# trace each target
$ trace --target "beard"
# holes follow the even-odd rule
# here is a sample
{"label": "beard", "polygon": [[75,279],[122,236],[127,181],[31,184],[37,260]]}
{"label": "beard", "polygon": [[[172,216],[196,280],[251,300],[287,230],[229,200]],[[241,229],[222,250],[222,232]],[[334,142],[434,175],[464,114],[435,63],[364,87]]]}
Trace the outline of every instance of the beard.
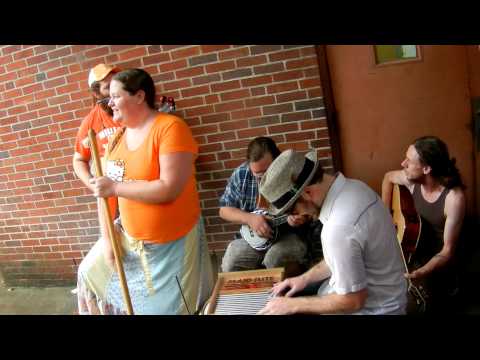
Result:
{"label": "beard", "polygon": [[[113,110],[108,106],[108,102],[100,102],[100,105],[103,110],[110,116],[112,117],[113,115]],[[105,99],[109,99],[109,97],[105,97],[101,99],[98,100],[100,101]]]}
{"label": "beard", "polygon": [[404,173],[408,181],[409,180],[411,182],[420,184],[423,183],[425,176],[422,174],[416,176],[408,173],[404,170]]}
{"label": "beard", "polygon": [[315,205],[314,210],[313,208],[309,215],[310,217],[310,221],[314,221],[319,219],[320,213],[321,208],[320,208]]}
{"label": "beard", "polygon": [[320,212],[321,207],[319,207],[314,203],[310,201],[308,201],[304,199],[299,199],[295,205],[294,206],[295,212],[299,215],[303,216],[306,221],[314,221],[318,219]]}

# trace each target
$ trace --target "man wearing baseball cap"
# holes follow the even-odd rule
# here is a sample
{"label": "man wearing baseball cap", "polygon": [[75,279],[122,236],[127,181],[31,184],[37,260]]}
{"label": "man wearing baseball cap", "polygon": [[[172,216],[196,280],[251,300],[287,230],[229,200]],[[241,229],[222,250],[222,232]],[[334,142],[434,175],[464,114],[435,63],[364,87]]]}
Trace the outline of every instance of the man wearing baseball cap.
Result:
{"label": "man wearing baseball cap", "polygon": [[73,167],[76,174],[84,184],[92,190],[89,180],[92,177],[90,169],[91,152],[88,143],[88,133],[89,129],[93,129],[97,135],[97,140],[99,153],[100,157],[103,157],[109,137],[114,134],[119,125],[114,122],[112,118],[112,111],[108,105],[109,95],[109,87],[112,76],[121,69],[104,64],[98,64],[90,70],[88,77],[88,82],[89,88],[92,94],[94,106],[82,122],[76,136],[75,145],[75,151],[73,159]]}
{"label": "man wearing baseball cap", "polygon": [[[339,172],[334,176],[325,173],[317,159],[315,150],[305,156],[292,150],[287,150],[280,154],[268,169],[260,184],[260,192],[270,204],[269,211],[275,215],[280,215],[288,211],[297,216],[306,216],[312,219],[319,219],[323,224],[321,239],[324,256],[322,261],[300,276],[289,278],[275,285],[273,289],[273,297],[259,313],[264,314],[291,314],[295,313],[322,314],[405,314],[407,301],[407,281],[404,275],[405,270],[394,226],[389,213],[379,196],[363,182],[347,178]],[[322,282],[316,296],[291,296],[303,290],[309,285]]]}

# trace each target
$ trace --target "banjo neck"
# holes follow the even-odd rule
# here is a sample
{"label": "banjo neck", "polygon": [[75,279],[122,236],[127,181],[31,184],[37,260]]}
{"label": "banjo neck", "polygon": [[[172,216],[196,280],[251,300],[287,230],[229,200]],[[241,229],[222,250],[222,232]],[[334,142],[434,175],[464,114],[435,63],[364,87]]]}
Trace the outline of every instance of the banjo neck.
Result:
{"label": "banjo neck", "polygon": [[268,221],[272,227],[277,227],[288,221],[287,220],[289,215],[290,214],[287,214],[276,217],[268,217]]}

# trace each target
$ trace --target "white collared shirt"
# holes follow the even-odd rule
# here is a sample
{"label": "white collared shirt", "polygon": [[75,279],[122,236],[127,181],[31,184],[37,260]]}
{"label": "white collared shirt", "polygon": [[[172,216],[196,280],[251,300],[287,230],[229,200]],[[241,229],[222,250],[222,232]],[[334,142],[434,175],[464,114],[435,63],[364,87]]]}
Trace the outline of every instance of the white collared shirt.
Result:
{"label": "white collared shirt", "polygon": [[324,282],[318,292],[320,296],[331,293],[344,294],[359,291],[366,288],[368,293],[364,308],[354,314],[405,314],[407,298],[407,282],[404,276],[405,270],[393,223],[390,214],[379,197],[374,191],[361,181],[345,178],[340,172],[329,189],[322,206],[319,217],[323,225],[321,236],[324,258],[331,271],[331,276],[329,280]]}

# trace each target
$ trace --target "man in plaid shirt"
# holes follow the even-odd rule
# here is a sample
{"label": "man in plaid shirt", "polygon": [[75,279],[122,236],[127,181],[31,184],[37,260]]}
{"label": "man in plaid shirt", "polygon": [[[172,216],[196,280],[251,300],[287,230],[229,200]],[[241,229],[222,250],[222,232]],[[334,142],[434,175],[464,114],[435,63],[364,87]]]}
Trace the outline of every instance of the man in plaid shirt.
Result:
{"label": "man in plaid shirt", "polygon": [[[229,222],[247,225],[260,236],[268,238],[272,237],[273,232],[264,215],[251,212],[260,208],[259,189],[260,179],[274,159],[279,155],[280,151],[272,139],[265,137],[257,137],[248,144],[247,155],[247,161],[235,169],[229,180],[224,193],[220,199],[220,217]],[[222,271],[226,272],[250,270],[264,268],[284,267],[286,273],[294,273],[301,272],[302,267],[306,264],[307,244],[293,230],[289,225],[299,226],[299,222],[295,223],[289,220],[289,224],[285,224],[279,226],[279,235],[276,241],[272,243],[264,250],[255,250],[238,232],[234,239],[228,246],[222,262]]]}

